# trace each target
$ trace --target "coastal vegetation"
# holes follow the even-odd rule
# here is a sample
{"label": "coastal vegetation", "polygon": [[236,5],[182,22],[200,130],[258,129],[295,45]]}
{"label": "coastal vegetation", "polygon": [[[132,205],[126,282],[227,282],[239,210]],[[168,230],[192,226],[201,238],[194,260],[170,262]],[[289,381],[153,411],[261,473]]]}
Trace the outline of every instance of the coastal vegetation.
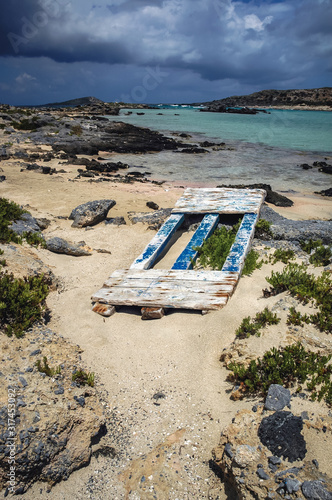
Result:
{"label": "coastal vegetation", "polygon": [[87,372],[81,369],[75,371],[72,376],[72,381],[78,383],[76,384],[84,386],[87,385],[91,387],[94,387],[94,383],[95,375],[93,372]]}
{"label": "coastal vegetation", "polygon": [[276,314],[272,313],[267,307],[261,312],[257,313],[254,319],[252,321],[250,316],[243,319],[241,325],[236,331],[236,336],[239,338],[247,338],[253,335],[260,336],[260,330],[267,325],[277,324],[280,322],[280,318],[278,318]]}
{"label": "coastal vegetation", "polygon": [[228,375],[227,379],[235,384],[239,384],[244,393],[252,394],[257,393],[266,395],[270,384],[278,384],[288,387],[296,387],[297,393],[303,390],[302,384],[306,384],[306,388],[310,393],[311,399],[321,401],[323,398],[327,404],[332,405],[332,366],[330,362],[332,355],[324,355],[308,351],[299,343],[277,349],[274,347],[265,353],[262,358],[252,360],[248,366],[240,363],[229,363],[228,368],[233,372]]}
{"label": "coastal vegetation", "polygon": [[[221,270],[225,262],[231,248],[235,240],[237,232],[242,221],[238,221],[235,225],[230,228],[223,226],[215,231],[210,238],[204,241],[203,246],[194,248],[198,253],[198,265],[205,267],[209,267],[213,269]],[[249,275],[256,269],[260,268],[263,263],[262,261],[258,262],[259,253],[252,249],[247,255],[242,273],[244,275]],[[256,230],[271,233],[269,222],[262,219],[257,222]]]}
{"label": "coastal vegetation", "polygon": [[[332,333],[332,279],[330,273],[325,270],[318,278],[307,272],[305,264],[290,263],[280,272],[276,272],[272,271],[271,276],[266,278],[267,282],[273,287],[272,292],[276,294],[286,291],[288,291],[301,302],[305,304],[312,302],[317,309],[316,313],[309,315],[309,321],[323,331]],[[308,318],[303,318],[303,322],[308,322]],[[295,316],[300,319],[299,313]],[[294,316],[294,310],[291,315]]]}
{"label": "coastal vegetation", "polygon": [[24,214],[29,214],[29,212],[21,208],[19,205],[4,198],[0,198],[0,243],[9,243],[11,242],[21,244],[25,240],[29,244],[35,246],[42,245],[40,246],[45,247],[45,242],[41,235],[41,234],[24,231],[21,237],[11,229],[10,226],[11,223],[21,219]]}
{"label": "coastal vegetation", "polygon": [[45,281],[44,276],[32,276],[21,278],[17,278],[11,273],[0,271],[0,327],[10,338],[13,334],[18,338],[23,336],[25,331],[37,321],[41,319],[46,309],[45,301],[48,294],[49,288]]}
{"label": "coastal vegetation", "polygon": [[39,372],[44,373],[49,377],[51,377],[53,376],[61,373],[61,367],[59,366],[55,369],[49,367],[48,361],[46,356],[43,357],[43,361],[42,363],[39,359],[35,364]]}
{"label": "coastal vegetation", "polygon": [[332,252],[329,246],[324,246],[322,240],[314,240],[310,239],[307,241],[300,241],[300,245],[303,251],[310,254],[309,262],[315,266],[326,266],[330,263],[332,256]]}

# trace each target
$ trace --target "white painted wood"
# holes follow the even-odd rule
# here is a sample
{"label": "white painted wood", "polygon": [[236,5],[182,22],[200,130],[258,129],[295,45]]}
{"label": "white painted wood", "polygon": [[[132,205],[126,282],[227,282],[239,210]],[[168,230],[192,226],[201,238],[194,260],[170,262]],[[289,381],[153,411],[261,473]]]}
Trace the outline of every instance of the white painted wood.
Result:
{"label": "white painted wood", "polygon": [[[132,305],[149,307],[180,308],[196,309],[201,310],[217,309],[224,306],[232,294],[238,279],[238,273],[225,273],[221,271],[205,272],[209,276],[203,277],[204,272],[198,271],[154,270],[143,270],[132,269],[116,271],[116,276],[109,279],[106,286],[93,295],[91,300],[114,305]],[[190,278],[183,279],[183,275],[189,273]]]}
{"label": "white painted wood", "polygon": [[236,272],[240,275],[242,271],[244,264],[246,256],[250,248],[253,237],[254,236],[255,228],[258,218],[258,214],[244,214],[240,227],[237,233],[236,238],[231,248],[227,258],[221,271],[228,272]]}
{"label": "white painted wood", "polygon": [[266,191],[259,189],[242,189],[220,188],[188,188],[176,203],[172,213],[223,213],[227,214],[238,213],[258,213],[266,195]]}
{"label": "white painted wood", "polygon": [[145,248],[140,256],[135,260],[131,266],[132,269],[147,269],[152,266],[155,261],[162,252],[165,247],[171,238],[178,228],[184,221],[184,214],[172,214],[163,225],[147,246]]}

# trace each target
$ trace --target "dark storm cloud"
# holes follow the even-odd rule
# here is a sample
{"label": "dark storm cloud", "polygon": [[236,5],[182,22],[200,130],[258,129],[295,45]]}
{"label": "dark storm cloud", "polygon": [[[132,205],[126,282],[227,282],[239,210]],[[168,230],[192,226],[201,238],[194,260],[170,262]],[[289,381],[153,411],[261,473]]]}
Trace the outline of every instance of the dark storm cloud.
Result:
{"label": "dark storm cloud", "polygon": [[[144,73],[146,67],[160,67],[169,74],[169,82],[181,74],[182,82],[192,80],[203,89],[215,89],[217,84],[242,88],[284,88],[290,86],[307,86],[316,81],[326,86],[331,72],[332,44],[330,25],[332,14],[332,0],[248,0],[244,1],[226,0],[110,0],[104,0],[94,3],[89,0],[10,0],[3,5],[0,23],[0,53],[8,75],[12,74],[15,57],[23,68],[25,60],[49,59],[59,64],[84,64],[84,77],[88,83],[86,64],[94,65],[99,64],[105,65],[103,71],[119,71],[120,66],[128,67],[126,84],[131,88],[140,84],[133,78],[130,82],[130,74],[137,75],[136,67]],[[26,69],[22,70],[18,81],[25,82],[25,87],[43,83]],[[104,80],[101,73],[97,73],[101,85]],[[2,80],[2,89],[11,85]],[[170,89],[175,92],[174,84],[168,83]]]}

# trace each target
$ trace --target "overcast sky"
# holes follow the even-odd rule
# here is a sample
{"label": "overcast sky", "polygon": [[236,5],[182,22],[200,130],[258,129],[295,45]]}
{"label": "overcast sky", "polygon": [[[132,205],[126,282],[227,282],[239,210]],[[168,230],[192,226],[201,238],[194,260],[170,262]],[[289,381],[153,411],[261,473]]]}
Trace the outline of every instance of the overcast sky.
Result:
{"label": "overcast sky", "polygon": [[146,102],[150,103],[169,102],[198,102],[267,89],[309,88],[331,86],[332,60],[332,0],[94,0],[8,0],[1,5],[0,36],[0,102],[12,104],[41,104],[92,95],[106,101]]}

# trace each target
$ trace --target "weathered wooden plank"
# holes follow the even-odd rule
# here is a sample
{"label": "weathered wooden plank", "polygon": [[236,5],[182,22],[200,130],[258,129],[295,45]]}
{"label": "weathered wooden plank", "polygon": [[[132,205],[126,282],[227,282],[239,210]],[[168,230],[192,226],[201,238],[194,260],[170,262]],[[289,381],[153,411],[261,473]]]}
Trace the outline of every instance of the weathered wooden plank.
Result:
{"label": "weathered wooden plank", "polygon": [[244,213],[249,212],[254,213],[258,213],[261,205],[264,200],[266,193],[264,190],[256,189],[242,189],[220,188],[188,188],[176,203],[172,213],[230,213]]}
{"label": "weathered wooden plank", "polygon": [[237,233],[235,241],[231,248],[227,258],[221,271],[228,272],[235,272],[241,274],[244,264],[245,259],[250,247],[252,239],[254,235],[255,228],[258,218],[258,214],[250,213],[252,214],[245,214],[243,218],[239,229]]}
{"label": "weathered wooden plank", "polygon": [[[140,271],[135,269],[121,270],[122,278],[116,276],[112,284],[112,276],[108,281],[108,287],[103,288],[93,295],[92,300],[97,302],[115,305],[133,305],[147,307],[183,308],[203,310],[217,309],[225,305],[233,291],[238,279],[238,273],[207,272],[213,279],[209,280],[203,279],[202,272],[198,271],[154,270]],[[190,273],[192,279],[182,279],[182,275]],[[195,280],[195,275],[202,279]]]}
{"label": "weathered wooden plank", "polygon": [[130,267],[133,269],[148,269],[155,261],[162,252],[165,247],[177,229],[182,223],[184,219],[184,214],[172,214],[163,225],[157,233],[143,251],[141,255],[136,259]]}
{"label": "weathered wooden plank", "polygon": [[218,282],[222,281],[225,282],[228,280],[232,281],[237,278],[238,274],[232,272],[197,270],[179,270],[169,269],[171,270],[155,269],[143,270],[130,268],[132,269],[127,269],[115,270],[109,278],[104,284],[104,287],[111,286],[116,279],[120,282],[126,279],[129,281],[139,279],[149,281],[162,279],[164,281],[171,280],[169,281],[175,280],[201,282],[201,281],[210,282]]}
{"label": "weathered wooden plank", "polygon": [[203,219],[187,246],[179,256],[176,261],[172,267],[172,269],[183,269],[183,270],[192,268],[192,262],[196,260],[198,252],[193,248],[200,247],[207,238],[211,235],[218,223],[219,219],[219,214],[206,214]]}

